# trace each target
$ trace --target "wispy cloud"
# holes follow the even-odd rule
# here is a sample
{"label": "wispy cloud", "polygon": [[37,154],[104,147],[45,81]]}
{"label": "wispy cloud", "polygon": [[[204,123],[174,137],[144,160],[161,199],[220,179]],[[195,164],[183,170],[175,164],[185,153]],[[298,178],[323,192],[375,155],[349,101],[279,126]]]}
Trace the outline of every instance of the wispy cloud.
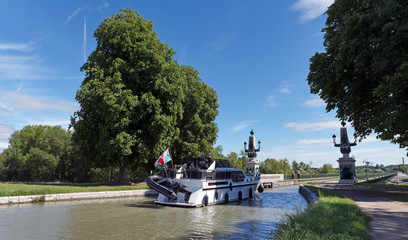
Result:
{"label": "wispy cloud", "polygon": [[65,24],[68,24],[77,14],[83,10],[83,8],[81,7],[79,8],[77,8],[72,14],[68,16],[65,22]]}
{"label": "wispy cloud", "polygon": [[11,111],[15,111],[38,112],[54,110],[61,111],[68,113],[73,113],[78,107],[77,103],[64,100],[59,100],[55,101],[19,92],[9,91],[4,94],[0,99],[0,104],[6,106]]}
{"label": "wispy cloud", "polygon": [[28,52],[36,50],[39,47],[36,45],[38,41],[28,41],[30,42],[20,43],[0,43],[0,50],[17,51],[24,52]]}
{"label": "wispy cloud", "polygon": [[312,145],[327,145],[333,142],[332,141],[332,140],[329,136],[328,138],[318,139],[300,139],[296,141],[296,144],[299,145],[303,146]]}
{"label": "wispy cloud", "polygon": [[285,87],[281,89],[281,93],[288,94],[292,93],[291,92],[289,88],[287,87]]}
{"label": "wispy cloud", "polygon": [[238,123],[234,126],[232,127],[232,131],[235,132],[237,132],[244,129],[249,127],[253,125],[258,122],[260,121],[257,120],[252,120],[248,121],[243,121]]}
{"label": "wispy cloud", "polygon": [[321,107],[326,106],[326,104],[323,100],[318,97],[313,97],[315,98],[304,101],[301,105],[303,107]]}
{"label": "wispy cloud", "polygon": [[10,135],[14,132],[14,128],[8,124],[0,123],[0,152],[4,149],[8,147],[9,139]]}
{"label": "wispy cloud", "polygon": [[234,36],[229,34],[226,34],[219,37],[219,38],[211,42],[207,45],[207,50],[208,48],[209,53],[216,53],[223,50],[231,45],[234,39]]}
{"label": "wispy cloud", "polygon": [[340,125],[339,121],[323,121],[319,122],[292,122],[285,125],[286,128],[290,128],[295,130],[298,131],[306,131],[310,132],[313,131],[317,131],[331,129],[337,129],[341,126]]}
{"label": "wispy cloud", "polygon": [[291,9],[295,11],[300,11],[300,21],[303,23],[314,19],[322,15],[326,12],[328,7],[335,1],[333,0],[299,0],[294,4],[292,5]]}
{"label": "wispy cloud", "polygon": [[109,7],[109,3],[108,2],[104,2],[104,3],[96,7],[96,10],[100,11],[105,8]]}
{"label": "wispy cloud", "polygon": [[277,106],[276,97],[274,95],[270,95],[265,99],[265,103],[264,106],[268,108],[272,108],[276,106]]}
{"label": "wispy cloud", "polygon": [[286,81],[284,81],[280,84],[282,85],[280,91],[281,93],[286,94],[291,94],[291,92],[290,87],[293,86]]}
{"label": "wispy cloud", "polygon": [[41,66],[42,60],[40,57],[34,55],[32,56],[22,56],[4,55],[0,57],[0,81],[3,80],[37,80],[46,79],[44,73],[48,71],[48,70]]}
{"label": "wispy cloud", "polygon": [[85,64],[86,61],[86,45],[87,41],[86,34],[86,15],[84,18],[84,25],[83,40],[83,58]]}

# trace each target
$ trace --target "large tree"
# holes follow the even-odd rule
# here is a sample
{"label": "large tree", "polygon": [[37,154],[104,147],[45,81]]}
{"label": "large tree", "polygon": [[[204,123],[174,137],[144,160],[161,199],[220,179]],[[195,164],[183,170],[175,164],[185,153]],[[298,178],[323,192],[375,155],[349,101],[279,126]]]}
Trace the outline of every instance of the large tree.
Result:
{"label": "large tree", "polygon": [[189,66],[181,66],[181,75],[182,79],[185,84],[184,90],[185,96],[182,103],[183,107],[183,114],[178,118],[176,127],[179,131],[179,133],[174,140],[174,144],[172,149],[173,156],[177,163],[181,163],[185,158],[205,154],[211,153],[213,149],[213,145],[216,139],[218,130],[216,123],[214,122],[215,118],[218,114],[218,110],[217,95],[215,91],[201,80],[198,75],[198,71]]}
{"label": "large tree", "polygon": [[356,136],[363,138],[374,131],[380,139],[398,143],[401,148],[408,147],[408,13],[408,1],[404,0],[337,0],[328,8],[326,26],[323,30],[325,52],[317,53],[311,58],[310,70],[308,81],[312,93],[318,94],[327,104],[326,111],[336,110],[338,118],[350,121],[355,130]]}
{"label": "large tree", "polygon": [[139,13],[130,9],[122,9],[120,13],[105,19],[95,31],[94,36],[97,42],[97,46],[81,69],[85,72],[86,76],[76,96],[81,108],[74,115],[71,120],[74,131],[73,139],[87,159],[96,167],[120,167],[120,172],[117,183],[126,183],[126,172],[128,168],[146,167],[151,168],[157,157],[167,148],[171,145],[175,156],[182,158],[191,155],[209,152],[216,137],[217,127],[213,122],[217,113],[217,97],[214,90],[203,83],[198,76],[198,72],[191,67],[179,66],[173,58],[175,53],[168,45],[161,42],[153,28],[153,22],[143,19]]}

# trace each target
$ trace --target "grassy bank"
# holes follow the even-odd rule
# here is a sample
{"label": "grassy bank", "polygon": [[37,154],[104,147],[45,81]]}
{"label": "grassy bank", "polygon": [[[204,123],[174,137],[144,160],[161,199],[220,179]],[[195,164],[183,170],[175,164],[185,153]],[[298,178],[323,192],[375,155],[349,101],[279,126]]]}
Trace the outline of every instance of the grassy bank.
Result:
{"label": "grassy bank", "polygon": [[98,184],[72,184],[50,183],[37,183],[33,184],[29,183],[0,183],[0,197],[9,196],[37,195],[51,194],[66,193],[89,192],[110,191],[135,190],[144,189],[148,189],[145,183],[137,184],[133,186],[110,186]]}
{"label": "grassy bank", "polygon": [[273,235],[273,239],[281,240],[298,239],[370,239],[369,232],[369,224],[370,218],[360,210],[354,201],[341,194],[332,191],[324,190],[319,190],[318,188],[308,185],[308,188],[320,196],[320,200],[314,204],[308,206],[308,207],[305,211],[293,216],[290,216],[287,222],[279,226],[278,230]]}

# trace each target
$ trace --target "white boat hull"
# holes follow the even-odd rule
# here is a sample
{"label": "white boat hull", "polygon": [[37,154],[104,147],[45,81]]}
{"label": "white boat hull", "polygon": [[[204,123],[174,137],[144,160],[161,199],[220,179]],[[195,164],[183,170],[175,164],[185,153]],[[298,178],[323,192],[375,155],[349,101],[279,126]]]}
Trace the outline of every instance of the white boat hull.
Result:
{"label": "white boat hull", "polygon": [[191,194],[177,193],[177,199],[173,200],[160,193],[155,203],[157,204],[184,207],[200,207],[209,205],[220,204],[252,198],[256,192],[260,179],[259,177],[251,177],[247,176],[244,181],[238,182],[234,182],[230,179],[222,180],[212,180],[190,179],[173,179],[186,186],[191,192]]}

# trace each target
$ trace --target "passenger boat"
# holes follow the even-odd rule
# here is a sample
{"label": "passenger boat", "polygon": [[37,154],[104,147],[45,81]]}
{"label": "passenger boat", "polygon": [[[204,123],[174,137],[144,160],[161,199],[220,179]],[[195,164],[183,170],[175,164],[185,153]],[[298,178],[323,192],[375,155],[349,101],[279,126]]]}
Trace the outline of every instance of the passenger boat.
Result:
{"label": "passenger boat", "polygon": [[146,178],[146,184],[160,193],[155,203],[165,205],[185,207],[197,207],[230,202],[251,198],[253,197],[256,191],[263,192],[263,187],[259,185],[260,177],[258,169],[249,169],[245,175],[241,169],[233,168],[228,160],[218,159],[213,159],[208,156],[200,156],[186,159],[182,167],[178,168],[164,169],[162,172],[162,176],[154,175]]}

